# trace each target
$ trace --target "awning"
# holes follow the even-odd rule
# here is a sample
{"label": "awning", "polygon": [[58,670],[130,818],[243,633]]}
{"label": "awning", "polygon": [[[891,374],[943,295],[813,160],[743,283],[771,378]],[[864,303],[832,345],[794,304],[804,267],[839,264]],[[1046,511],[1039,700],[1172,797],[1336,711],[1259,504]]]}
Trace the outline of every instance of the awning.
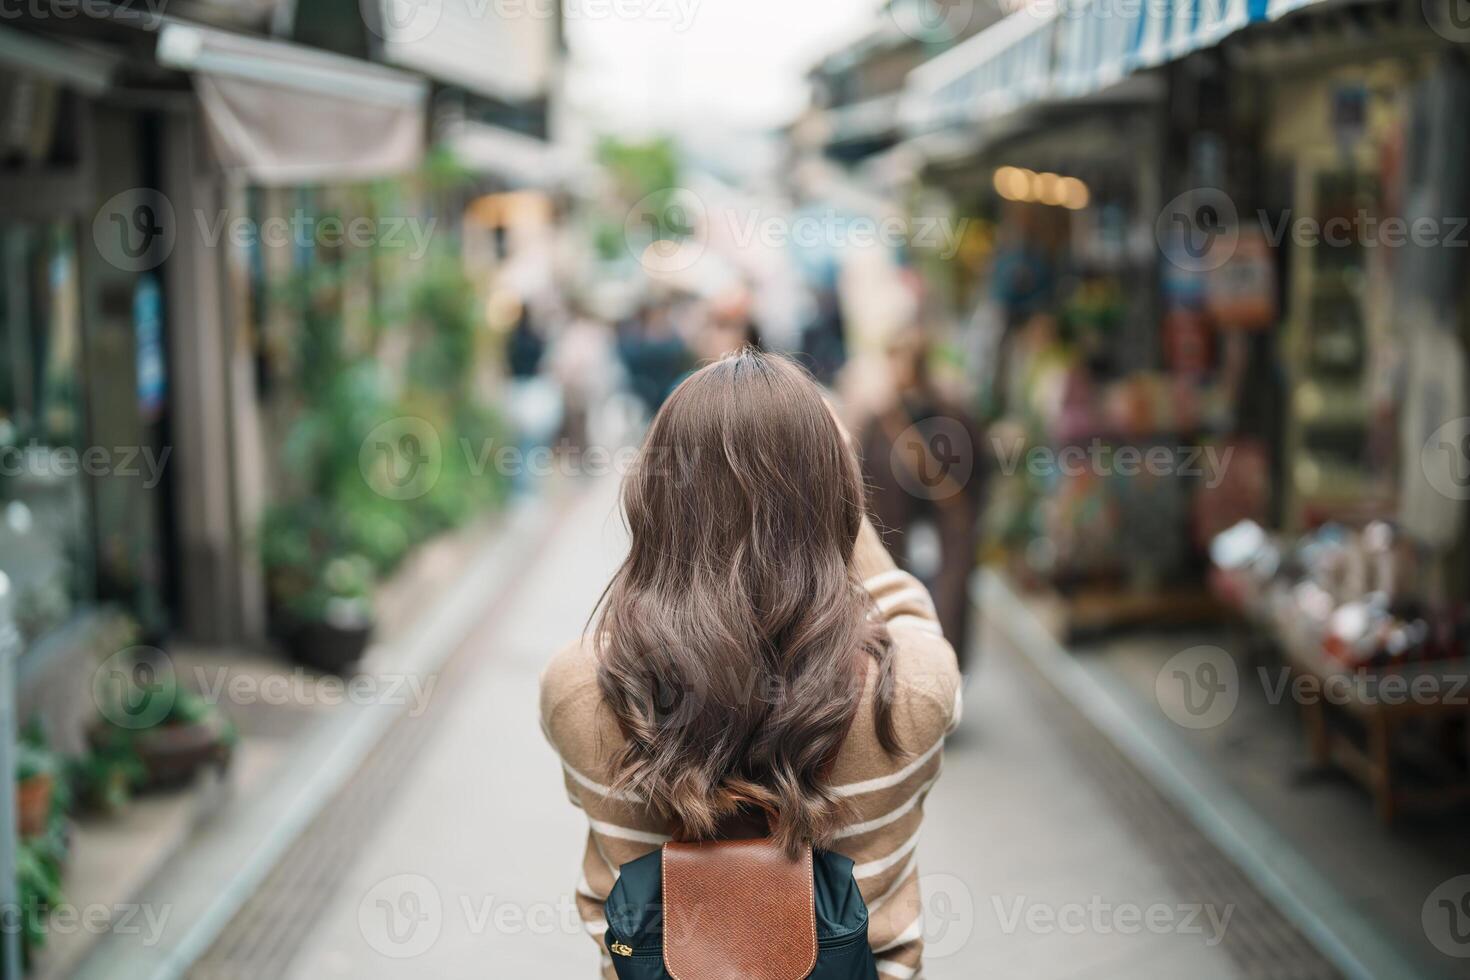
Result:
{"label": "awning", "polygon": [[908,75],[905,120],[911,131],[983,121],[1047,99],[1077,99],[1101,93],[1139,70],[1155,67],[1213,45],[1253,23],[1273,19],[1323,0],[1034,0],[1029,4]]}
{"label": "awning", "polygon": [[372,19],[371,30],[383,39],[383,60],[506,102],[522,102],[544,96],[549,86],[555,51],[559,0],[514,0],[503,5],[477,0],[358,0],[363,15]]}
{"label": "awning", "polygon": [[1098,91],[1122,79],[1132,70],[1137,41],[1147,15],[1147,8],[1161,6],[1157,0],[1135,0],[1131,2],[1106,1],[1109,9],[1104,16],[1095,0],[1083,0],[1069,9],[1061,18],[1057,33],[1054,70],[1057,94],[1064,97],[1081,97]]}
{"label": "awning", "polygon": [[1266,0],[1266,20],[1276,20],[1302,8],[1324,2],[1326,0]]}
{"label": "awning", "polygon": [[994,118],[1050,95],[1052,84],[1052,55],[1060,7],[1052,2],[1015,12],[961,44],[915,69],[908,75],[902,118],[907,127],[918,131]]}
{"label": "awning", "polygon": [[1139,39],[1132,59],[1134,67],[1152,67],[1217,44],[1225,37],[1265,17],[1264,4],[1257,0],[1179,0],[1169,4],[1145,3],[1140,23]]}
{"label": "awning", "polygon": [[448,150],[460,164],[474,171],[498,177],[513,187],[542,187],[553,183],[562,176],[561,162],[547,143],[533,137],[501,127],[463,120],[445,126],[439,138],[440,144]]}
{"label": "awning", "polygon": [[1243,28],[1263,14],[1259,0],[1079,0],[1063,16],[1058,35],[1056,56],[1057,90],[1068,97],[1084,96],[1103,90],[1138,70],[1153,67],[1216,44],[1228,35]]}
{"label": "awning", "polygon": [[0,67],[10,68],[73,88],[86,94],[96,95],[108,90],[120,59],[104,51],[54,40],[5,27],[0,27]]}
{"label": "awning", "polygon": [[161,65],[191,72],[215,153],[226,170],[263,186],[362,180],[408,172],[422,162],[426,136],[425,113],[427,81],[403,72],[293,44],[256,38],[172,21],[161,26],[155,53]]}

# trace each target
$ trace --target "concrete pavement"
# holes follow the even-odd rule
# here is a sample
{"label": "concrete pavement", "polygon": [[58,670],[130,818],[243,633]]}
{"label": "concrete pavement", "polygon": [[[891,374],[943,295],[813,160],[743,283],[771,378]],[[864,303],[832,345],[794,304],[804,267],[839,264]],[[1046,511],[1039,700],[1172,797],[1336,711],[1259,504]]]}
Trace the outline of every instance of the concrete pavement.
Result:
{"label": "concrete pavement", "polygon": [[[549,654],[578,635],[624,547],[613,484],[591,486],[471,643],[472,664],[433,710],[444,712],[372,819],[334,896],[327,900],[285,975],[292,978],[570,978],[595,976],[597,954],[576,920],[572,902],[586,829],[583,816],[567,803],[556,758],[539,734],[536,677]],[[1176,893],[1159,858],[1148,852],[1072,751],[1030,676],[1010,657],[988,643],[967,686],[965,722],[948,751],[946,773],[931,797],[919,855],[929,912],[930,980],[984,976],[1037,978],[1189,976],[1209,980],[1241,975],[1217,941],[1233,910],[1192,903]]]}

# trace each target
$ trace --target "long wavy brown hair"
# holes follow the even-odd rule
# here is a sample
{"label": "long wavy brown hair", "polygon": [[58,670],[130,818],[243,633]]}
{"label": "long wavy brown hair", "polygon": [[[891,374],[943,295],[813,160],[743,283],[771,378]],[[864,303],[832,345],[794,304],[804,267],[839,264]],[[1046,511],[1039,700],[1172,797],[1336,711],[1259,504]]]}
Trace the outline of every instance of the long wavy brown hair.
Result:
{"label": "long wavy brown hair", "polygon": [[893,726],[894,678],[891,643],[852,567],[863,516],[863,488],[856,460],[811,376],[785,357],[746,349],[708,365],[682,382],[656,414],[643,450],[623,486],[623,508],[632,548],[603,595],[595,623],[600,688],[626,739],[614,763],[616,789],[635,794],[692,840],[714,838],[728,821],[760,809],[774,815],[774,835],[793,853],[806,841],[824,846],[840,825],[845,807],[830,785],[831,766],[861,704],[870,659],[878,664],[872,700],[879,743],[892,754],[900,752]]}

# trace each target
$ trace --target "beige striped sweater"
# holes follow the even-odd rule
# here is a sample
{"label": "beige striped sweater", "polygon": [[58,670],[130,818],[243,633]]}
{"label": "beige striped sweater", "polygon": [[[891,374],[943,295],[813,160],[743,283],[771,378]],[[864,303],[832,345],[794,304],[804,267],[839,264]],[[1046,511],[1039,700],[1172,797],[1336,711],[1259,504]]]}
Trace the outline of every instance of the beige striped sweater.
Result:
{"label": "beige striped sweater", "polygon": [[[833,848],[853,860],[859,885],[870,911],[870,938],[883,978],[917,978],[921,968],[923,927],[916,853],[925,796],[940,775],[943,737],[959,722],[960,682],[954,651],[940,633],[931,597],[914,577],[897,569],[875,532],[865,525],[854,562],[894,640],[898,696],[893,719],[905,756],[893,759],[878,745],[871,706],[872,675],[856,719],[836,761],[832,780],[851,803],[851,822],[841,830]],[[650,852],[669,839],[670,828],[629,795],[610,791],[610,758],[623,738],[610,711],[604,710],[596,678],[596,663],[592,643],[586,638],[555,655],[541,677],[541,717],[546,735],[560,756],[571,801],[585,812],[590,826],[576,900],[585,926],[602,951],[603,977],[616,977],[603,939],[607,928],[602,906],[623,864]]]}

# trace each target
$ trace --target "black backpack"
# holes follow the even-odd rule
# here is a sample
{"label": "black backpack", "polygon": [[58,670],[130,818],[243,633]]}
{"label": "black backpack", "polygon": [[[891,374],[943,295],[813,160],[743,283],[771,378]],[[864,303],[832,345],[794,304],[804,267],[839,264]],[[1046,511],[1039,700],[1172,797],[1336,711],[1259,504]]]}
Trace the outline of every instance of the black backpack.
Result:
{"label": "black backpack", "polygon": [[840,854],[808,848],[794,860],[770,839],[665,844],[662,849],[623,865],[605,907],[608,930],[605,940],[619,980],[876,980],[875,960],[868,942],[868,911],[853,875],[853,862]]}

